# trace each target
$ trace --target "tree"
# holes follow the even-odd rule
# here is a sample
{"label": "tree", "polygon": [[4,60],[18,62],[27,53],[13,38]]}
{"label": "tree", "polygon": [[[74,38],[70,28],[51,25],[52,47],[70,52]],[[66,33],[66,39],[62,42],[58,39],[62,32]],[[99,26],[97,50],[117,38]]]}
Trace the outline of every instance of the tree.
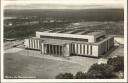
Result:
{"label": "tree", "polygon": [[112,78],[114,77],[113,72],[113,67],[111,65],[105,64],[95,64],[91,66],[87,73],[88,78],[93,79],[99,79]]}
{"label": "tree", "polygon": [[69,73],[63,73],[65,74],[61,73],[55,77],[57,78],[55,79],[73,79],[73,74]]}
{"label": "tree", "polygon": [[112,65],[114,69],[113,70],[114,72],[123,71],[124,71],[124,57],[122,56],[117,56],[119,57],[110,58],[108,59],[107,64]]}
{"label": "tree", "polygon": [[75,76],[75,79],[86,79],[87,78],[87,74],[82,72],[77,72]]}

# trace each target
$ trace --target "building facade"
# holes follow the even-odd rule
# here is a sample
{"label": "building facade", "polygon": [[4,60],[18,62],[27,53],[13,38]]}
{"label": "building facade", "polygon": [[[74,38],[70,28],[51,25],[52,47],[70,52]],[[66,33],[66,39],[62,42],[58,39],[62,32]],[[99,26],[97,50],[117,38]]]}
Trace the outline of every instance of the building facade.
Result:
{"label": "building facade", "polygon": [[42,55],[46,55],[63,56],[74,56],[72,55],[79,56],[87,56],[96,57],[104,55],[105,53],[111,49],[114,45],[114,37],[112,36],[107,36],[104,31],[89,31],[79,30],[63,31],[54,31],[51,30],[47,31],[42,31],[44,32],[38,31],[36,33],[36,37],[25,39],[25,43],[24,43],[26,48],[33,49],[41,51]]}

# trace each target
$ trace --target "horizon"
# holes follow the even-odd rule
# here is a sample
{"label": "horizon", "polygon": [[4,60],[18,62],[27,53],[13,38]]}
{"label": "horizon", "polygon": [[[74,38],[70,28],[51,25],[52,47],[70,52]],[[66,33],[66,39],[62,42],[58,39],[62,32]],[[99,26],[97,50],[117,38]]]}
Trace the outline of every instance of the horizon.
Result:
{"label": "horizon", "polygon": [[4,9],[108,9],[108,8],[112,9],[115,8],[113,9],[123,8],[123,4],[124,0],[67,0],[69,1],[65,0],[5,0],[4,3]]}
{"label": "horizon", "polygon": [[85,9],[36,9],[32,8],[34,9],[3,9],[6,10],[58,10],[60,11],[63,10],[61,11],[66,10],[124,10],[124,8],[97,8]]}

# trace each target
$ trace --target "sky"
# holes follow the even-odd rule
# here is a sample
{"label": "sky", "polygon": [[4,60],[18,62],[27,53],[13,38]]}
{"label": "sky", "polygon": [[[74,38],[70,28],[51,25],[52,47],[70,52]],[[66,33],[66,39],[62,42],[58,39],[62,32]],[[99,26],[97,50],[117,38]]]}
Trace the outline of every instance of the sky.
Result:
{"label": "sky", "polygon": [[4,8],[7,9],[89,9],[100,8],[104,9],[102,8],[123,8],[123,3],[124,3],[123,1],[125,0],[4,0]]}

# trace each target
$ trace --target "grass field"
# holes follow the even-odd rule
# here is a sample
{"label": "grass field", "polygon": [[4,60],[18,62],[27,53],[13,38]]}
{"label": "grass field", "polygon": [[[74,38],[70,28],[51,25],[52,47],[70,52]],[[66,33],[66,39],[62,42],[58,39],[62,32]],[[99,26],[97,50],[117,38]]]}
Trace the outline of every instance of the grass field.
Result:
{"label": "grass field", "polygon": [[67,72],[73,73],[74,74],[79,71],[85,71],[85,67],[78,64],[71,63],[67,62],[61,61],[50,60],[42,58],[38,58],[29,56],[22,56],[21,54],[21,56],[15,53],[5,53],[4,62],[5,60],[4,67],[5,68],[4,71],[5,75],[3,76],[13,76],[11,77],[15,76],[28,77],[32,77],[45,79],[54,78],[57,74]]}

